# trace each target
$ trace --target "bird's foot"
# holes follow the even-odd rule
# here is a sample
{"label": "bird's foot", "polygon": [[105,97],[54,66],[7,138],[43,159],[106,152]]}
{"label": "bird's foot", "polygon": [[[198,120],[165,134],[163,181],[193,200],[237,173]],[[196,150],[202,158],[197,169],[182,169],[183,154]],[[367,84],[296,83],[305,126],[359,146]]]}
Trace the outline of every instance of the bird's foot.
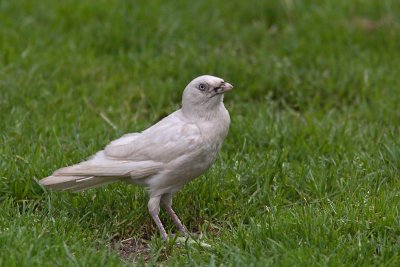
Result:
{"label": "bird's foot", "polygon": [[209,248],[212,246],[202,241],[201,242],[202,234],[200,233],[195,233],[185,232],[187,233],[172,234],[174,233],[168,234],[168,235],[167,239],[163,240],[165,242],[169,244],[172,244],[180,246],[193,245],[198,245],[205,248]]}
{"label": "bird's foot", "polygon": [[184,236],[180,236],[175,238],[175,243],[178,245],[198,245],[205,248],[209,248],[212,246],[207,243],[203,242],[200,240],[202,236],[196,233],[191,233]]}

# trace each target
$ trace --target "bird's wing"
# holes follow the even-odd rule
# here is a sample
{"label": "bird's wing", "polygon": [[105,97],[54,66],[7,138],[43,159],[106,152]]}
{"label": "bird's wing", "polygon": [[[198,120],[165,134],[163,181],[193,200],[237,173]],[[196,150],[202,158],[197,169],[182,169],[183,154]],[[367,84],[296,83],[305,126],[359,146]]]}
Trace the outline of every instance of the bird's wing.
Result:
{"label": "bird's wing", "polygon": [[173,113],[156,124],[141,133],[126,135],[110,143],[104,150],[106,156],[112,158],[121,160],[140,161],[152,161],[166,163],[182,155],[190,153],[198,148],[202,146],[202,137],[201,132],[197,125],[193,123],[185,122],[179,110]]}
{"label": "bird's wing", "polygon": [[151,161],[142,161],[114,160],[107,157],[103,151],[100,151],[90,159],[81,163],[56,170],[52,175],[41,180],[40,184],[55,190],[64,190],[79,191],[100,186],[121,180],[125,180],[129,178],[133,180],[137,180],[154,175],[163,169],[163,163]]}
{"label": "bird's wing", "polygon": [[156,174],[164,168],[164,164],[169,162],[183,155],[191,153],[201,146],[201,133],[196,124],[185,122],[179,113],[173,113],[156,124],[141,133],[133,133],[125,135],[109,144],[104,150],[100,151],[90,159],[81,163],[56,170],[48,181],[53,183],[62,182],[59,177],[62,176],[74,177],[80,181],[87,181],[81,177],[115,177],[120,178],[129,177],[133,179],[141,179]]}

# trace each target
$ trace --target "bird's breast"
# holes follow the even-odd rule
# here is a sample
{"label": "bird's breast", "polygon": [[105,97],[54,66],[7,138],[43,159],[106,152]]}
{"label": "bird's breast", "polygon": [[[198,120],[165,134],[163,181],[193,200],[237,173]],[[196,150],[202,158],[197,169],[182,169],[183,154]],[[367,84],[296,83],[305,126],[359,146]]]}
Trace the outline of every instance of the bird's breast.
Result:
{"label": "bird's breast", "polygon": [[164,171],[152,179],[150,186],[154,195],[168,192],[172,193],[178,190],[187,183],[203,174],[211,167],[217,157],[219,151],[228,132],[230,123],[229,115],[225,108],[220,114],[209,120],[204,120],[196,123],[197,127],[200,132],[200,137],[193,140],[194,144],[191,144],[191,148],[184,154],[167,163]]}

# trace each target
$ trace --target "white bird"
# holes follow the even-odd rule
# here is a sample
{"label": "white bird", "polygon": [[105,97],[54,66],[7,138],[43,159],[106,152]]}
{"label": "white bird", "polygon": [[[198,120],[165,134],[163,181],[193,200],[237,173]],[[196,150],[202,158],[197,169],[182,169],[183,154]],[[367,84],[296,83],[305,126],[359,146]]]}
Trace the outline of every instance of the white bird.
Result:
{"label": "white bird", "polygon": [[211,166],[215,160],[229,129],[230,121],[230,116],[223,103],[224,92],[231,90],[233,86],[222,79],[214,76],[205,75],[196,78],[187,85],[183,93],[182,102],[182,108],[174,112],[143,132],[127,134],[118,139],[113,141],[89,159],[78,164],[56,170],[52,175],[39,181],[40,184],[54,190],[67,190],[75,192],[108,184],[119,181],[123,181],[147,187],[149,195],[148,209],[164,240],[168,239],[167,234],[162,223],[159,218],[160,204],[165,209],[181,232],[187,235],[187,231],[172,208],[172,196],[187,183],[206,172]]}

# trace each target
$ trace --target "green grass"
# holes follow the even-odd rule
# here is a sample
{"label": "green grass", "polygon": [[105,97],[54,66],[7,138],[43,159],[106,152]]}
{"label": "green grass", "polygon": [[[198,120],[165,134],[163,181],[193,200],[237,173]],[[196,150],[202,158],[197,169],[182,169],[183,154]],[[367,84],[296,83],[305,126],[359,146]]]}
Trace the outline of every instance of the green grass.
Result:
{"label": "green grass", "polygon": [[[262,266],[331,266],[400,265],[400,125],[400,92],[399,85],[400,63],[400,2],[395,0],[319,1],[202,1],[166,3],[162,1],[95,1],[4,1],[0,4],[0,266],[119,266],[132,264]],[[76,194],[46,192],[35,182],[57,168],[79,162],[125,132],[140,131],[179,107],[182,90],[191,79],[202,74],[213,74],[224,78],[236,87],[224,98],[232,119],[231,128],[217,162],[210,171],[185,187],[174,199],[175,209],[189,229],[203,232],[202,241],[212,246],[163,244],[147,210],[147,194],[142,188],[120,184]],[[135,252],[130,260],[123,260],[112,247],[127,238],[146,241],[145,250]],[[173,223],[162,213],[168,231],[176,232]],[[109,118],[114,128],[104,118]]]}

